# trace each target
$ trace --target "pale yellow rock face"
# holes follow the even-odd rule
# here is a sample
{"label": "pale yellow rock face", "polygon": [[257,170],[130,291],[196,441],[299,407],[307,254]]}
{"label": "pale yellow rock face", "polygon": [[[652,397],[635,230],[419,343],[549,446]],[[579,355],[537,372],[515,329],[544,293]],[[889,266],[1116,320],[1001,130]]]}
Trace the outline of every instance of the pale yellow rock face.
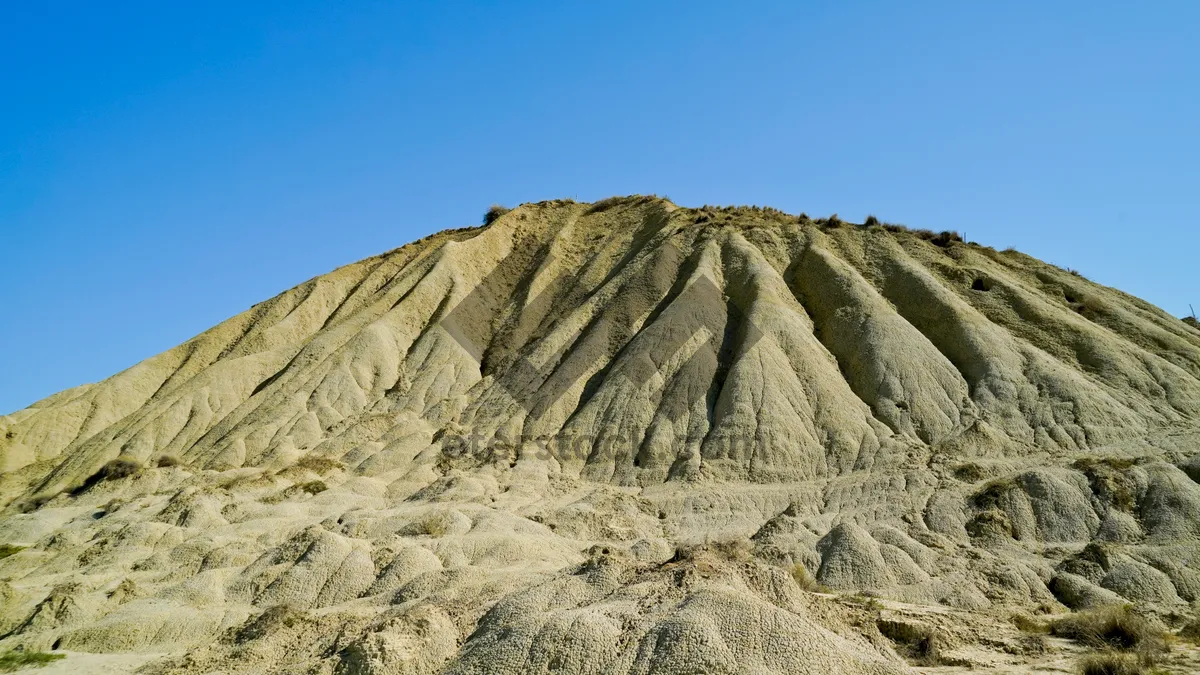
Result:
{"label": "pale yellow rock face", "polygon": [[[1200,331],[1135,298],[1021,254],[959,242],[933,242],[905,229],[811,222],[770,209],[686,209],[650,196],[583,204],[561,201],[522,205],[486,226],[442,233],[315,278],[103,382],[67,390],[0,420],[0,543],[25,548],[0,560],[0,646],[106,654],[103,668],[169,673],[695,673],[893,673],[911,667],[864,609],[835,595],[810,593],[795,581],[811,577],[831,590],[982,615],[1023,607],[1135,602],[1157,611],[1188,613],[1200,594],[1200,397]],[[101,468],[119,457],[136,463],[125,477]]]}

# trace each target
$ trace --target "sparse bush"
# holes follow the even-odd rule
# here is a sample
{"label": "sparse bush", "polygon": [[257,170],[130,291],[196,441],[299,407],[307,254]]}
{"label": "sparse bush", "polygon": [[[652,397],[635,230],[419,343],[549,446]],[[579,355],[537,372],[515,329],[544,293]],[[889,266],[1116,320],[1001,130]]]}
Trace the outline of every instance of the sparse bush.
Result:
{"label": "sparse bush", "polygon": [[310,471],[320,475],[324,475],[336,469],[345,469],[344,465],[340,462],[330,458],[316,455],[306,455],[296,462],[296,467]]}
{"label": "sparse bush", "polygon": [[1048,625],[1035,619],[1024,613],[1018,613],[1011,616],[1010,619],[1014,626],[1024,633],[1035,634],[1043,634],[1048,633],[1050,629]]}
{"label": "sparse bush", "polygon": [[1108,457],[1106,458],[1083,458],[1073,463],[1072,467],[1082,472],[1087,478],[1093,492],[1102,499],[1107,501],[1113,507],[1126,512],[1132,511],[1137,502],[1137,482],[1125,472],[1137,463],[1133,459]]}
{"label": "sparse bush", "polygon": [[1015,481],[1010,475],[992,480],[985,484],[972,498],[973,503],[980,509],[991,509],[998,508],[1003,497],[1010,491],[1018,488]]}
{"label": "sparse bush", "polygon": [[451,525],[450,519],[444,514],[434,514],[424,519],[420,524],[420,528],[426,535],[438,537],[443,536],[449,532]]}
{"label": "sparse bush", "polygon": [[751,557],[753,546],[749,540],[743,537],[734,537],[734,538],[678,545],[670,562],[693,562],[701,558],[706,554],[732,561],[745,561]]}
{"label": "sparse bush", "polygon": [[41,667],[53,662],[66,658],[65,655],[34,651],[26,651],[17,649],[0,655],[0,672],[10,672],[31,667]]}
{"label": "sparse bush", "polygon": [[956,242],[960,243],[964,241],[957,231],[942,231],[930,240],[930,242],[939,247],[947,247],[952,243]]}
{"label": "sparse bush", "polygon": [[835,213],[822,220],[817,221],[824,227],[833,229],[836,228],[840,228],[848,224],[839,218],[838,214]]}
{"label": "sparse bush", "polygon": [[1146,619],[1136,614],[1129,605],[1100,608],[1077,613],[1055,620],[1050,625],[1052,635],[1073,640],[1096,649],[1112,649],[1127,652],[1136,652],[1144,665],[1152,664],[1158,655],[1167,650],[1166,633]]}
{"label": "sparse bush", "polygon": [[877,217],[873,215],[868,215],[864,222],[864,226],[870,227],[877,226],[881,224]]}
{"label": "sparse bush", "polygon": [[255,640],[271,634],[282,628],[290,628],[307,619],[306,614],[301,610],[294,609],[289,605],[283,604],[270,607],[254,618],[246,621],[234,634],[235,641],[240,643]]}
{"label": "sparse bush", "polygon": [[1200,321],[1194,316],[1183,317],[1182,321],[1186,324],[1194,328],[1200,329]]}
{"label": "sparse bush", "polygon": [[973,462],[968,462],[953,467],[953,475],[959,480],[969,483],[975,483],[987,477],[987,473],[981,465]]}
{"label": "sparse bush", "polygon": [[327,485],[322,481],[316,480],[314,481],[310,481],[293,486],[295,490],[304,492],[310,495],[315,495],[325,491],[328,489]]}
{"label": "sparse bush", "polygon": [[82,494],[101,482],[126,478],[137,474],[142,468],[141,463],[131,457],[122,455],[108,462],[79,486],[72,490],[72,494]]}
{"label": "sparse bush", "polygon": [[791,570],[791,576],[801,588],[807,591],[817,593],[829,593],[830,589],[818,582],[803,564],[796,563]]}
{"label": "sparse bush", "polygon": [[483,219],[484,225],[489,225],[512,210],[499,204],[493,204],[485,213]]}
{"label": "sparse bush", "polygon": [[875,597],[861,591],[845,598],[852,604],[858,606],[871,612],[878,613],[884,608],[883,604]]}
{"label": "sparse bush", "polygon": [[1140,663],[1138,658],[1129,654],[1108,652],[1086,656],[1080,662],[1080,675],[1148,675],[1149,671]]}
{"label": "sparse bush", "polygon": [[966,524],[966,529],[971,537],[987,537],[992,536],[1011,537],[1013,533],[1011,521],[1005,512],[998,509],[988,509],[973,516]]}
{"label": "sparse bush", "polygon": [[603,212],[621,204],[634,201],[637,197],[628,197],[612,196],[593,203],[586,211],[587,214],[598,213]]}
{"label": "sparse bush", "polygon": [[41,508],[51,501],[57,495],[49,494],[41,494],[34,496],[20,504],[18,508],[21,513],[31,513]]}
{"label": "sparse bush", "polygon": [[935,666],[939,664],[942,639],[935,629],[930,626],[914,622],[880,619],[875,623],[881,634],[894,643],[897,651],[908,660],[918,665]]}
{"label": "sparse bush", "polygon": [[165,468],[174,467],[182,465],[182,461],[176,456],[168,454],[164,454],[157,458],[156,465],[159,468]]}
{"label": "sparse bush", "polygon": [[1084,295],[1077,298],[1068,298],[1068,303],[1072,310],[1086,317],[1092,317],[1104,313],[1108,308],[1105,302],[1093,295]]}
{"label": "sparse bush", "polygon": [[1040,634],[1026,633],[1021,636],[1019,640],[1020,650],[1026,655],[1039,655],[1043,654],[1049,650],[1049,642],[1045,634]]}
{"label": "sparse bush", "polygon": [[0,544],[0,559],[3,559],[15,554],[25,549],[26,547],[7,544]]}

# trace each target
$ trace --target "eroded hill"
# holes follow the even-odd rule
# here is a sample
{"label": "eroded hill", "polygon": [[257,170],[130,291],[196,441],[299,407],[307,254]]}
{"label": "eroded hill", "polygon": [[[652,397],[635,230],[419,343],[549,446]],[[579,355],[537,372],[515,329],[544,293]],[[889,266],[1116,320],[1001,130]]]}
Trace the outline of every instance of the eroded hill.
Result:
{"label": "eroded hill", "polygon": [[[1167,622],[1187,620],[1200,593],[1200,383],[1200,331],[1137,299],[1021,254],[889,226],[807,220],[770,209],[686,209],[657,198],[634,197],[587,204],[561,201],[522,205],[483,227],[445,232],[306,282],[106,381],[69,390],[0,419],[0,542],[26,548],[0,560],[0,646],[147,654],[153,672],[902,672],[910,663],[878,609],[846,600],[866,591],[897,613],[928,606],[946,641],[943,662],[1007,668],[1035,657],[989,622],[1016,609],[1066,609],[1131,601]],[[939,612],[962,612],[958,631]]]}

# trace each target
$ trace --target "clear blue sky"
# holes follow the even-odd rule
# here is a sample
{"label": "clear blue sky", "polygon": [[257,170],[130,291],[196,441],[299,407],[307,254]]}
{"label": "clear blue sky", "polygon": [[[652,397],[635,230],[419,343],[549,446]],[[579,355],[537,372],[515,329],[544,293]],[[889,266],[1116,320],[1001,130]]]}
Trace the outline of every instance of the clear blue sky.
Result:
{"label": "clear blue sky", "polygon": [[685,205],[753,203],[859,220],[869,213],[913,226],[964,230],[979,243],[1020,249],[1136,294],[1179,316],[1200,299],[1200,2],[1139,3],[1054,2],[502,3],[422,2],[14,2],[0,4],[0,412],[12,411],[63,388],[104,378],[312,276],[447,227],[475,224],[487,205],[564,197],[591,200],[615,194],[659,193]]}

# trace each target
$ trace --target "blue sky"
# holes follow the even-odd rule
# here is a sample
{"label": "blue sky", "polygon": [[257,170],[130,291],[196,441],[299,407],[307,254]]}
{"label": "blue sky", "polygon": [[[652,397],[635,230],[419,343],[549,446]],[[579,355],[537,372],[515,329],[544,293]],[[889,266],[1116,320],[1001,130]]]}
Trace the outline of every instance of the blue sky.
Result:
{"label": "blue sky", "polygon": [[1200,301],[1200,231],[1200,3],[963,2],[525,3],[272,2],[2,3],[0,16],[0,412],[16,410],[60,389],[110,376],[312,276],[447,227],[475,224],[487,205],[564,197],[591,200],[615,194],[658,193],[684,204],[768,204],[790,211],[860,220],[869,213],[917,227],[965,230],[971,239],[1001,248],[1011,246],[1146,298],[1178,316]]}

